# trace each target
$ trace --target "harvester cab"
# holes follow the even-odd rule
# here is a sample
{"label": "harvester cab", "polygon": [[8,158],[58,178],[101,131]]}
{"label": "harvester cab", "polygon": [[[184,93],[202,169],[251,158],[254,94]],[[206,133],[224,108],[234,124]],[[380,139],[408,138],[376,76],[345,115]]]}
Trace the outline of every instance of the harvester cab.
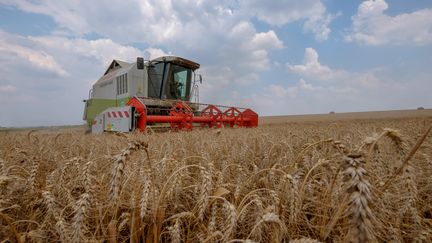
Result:
{"label": "harvester cab", "polygon": [[138,56],[136,63],[129,63],[117,60],[113,60],[102,76],[93,86],[89,93],[89,98],[85,100],[84,119],[93,133],[101,133],[105,131],[112,131],[129,132],[137,129],[144,131],[147,126],[156,124],[163,127],[169,127],[173,129],[191,129],[195,126],[205,127],[240,126],[256,126],[258,122],[258,115],[250,109],[199,104],[199,96],[198,83],[202,82],[202,75],[196,75],[195,71],[201,66],[197,63],[177,56],[164,56],[146,62]]}

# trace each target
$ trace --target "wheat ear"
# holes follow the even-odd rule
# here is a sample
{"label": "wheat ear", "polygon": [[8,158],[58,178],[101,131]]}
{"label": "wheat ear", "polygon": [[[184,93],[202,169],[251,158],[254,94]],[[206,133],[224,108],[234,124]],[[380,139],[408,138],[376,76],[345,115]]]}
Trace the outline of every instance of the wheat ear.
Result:
{"label": "wheat ear", "polygon": [[200,196],[198,200],[198,218],[201,222],[202,221],[204,217],[204,213],[207,207],[211,190],[212,183],[211,179],[211,175],[210,172],[203,167],[199,167],[202,175],[202,180]]}
{"label": "wheat ear", "polygon": [[211,235],[217,231],[217,211],[218,207],[217,206],[217,202],[215,202],[212,204],[210,217],[209,221],[208,226],[209,235]]}
{"label": "wheat ear", "polygon": [[393,181],[396,177],[402,173],[403,173],[403,170],[407,165],[409,161],[414,155],[420,147],[429,134],[432,129],[432,126],[427,129],[427,130],[423,135],[417,142],[413,148],[410,151],[403,161],[401,165],[396,171],[385,183],[381,189],[380,192],[383,193]]}
{"label": "wheat ear", "polygon": [[237,212],[235,206],[227,201],[224,201],[224,211],[227,217],[227,220],[224,232],[224,235],[225,241],[229,240],[235,229],[237,222]]}
{"label": "wheat ear", "polygon": [[254,235],[255,235],[257,231],[261,231],[261,228],[260,228],[263,223],[274,223],[278,224],[282,231],[284,236],[287,232],[287,230],[283,222],[282,222],[277,214],[272,212],[270,212],[265,214],[261,217],[261,218],[254,226],[248,237],[249,238]]}
{"label": "wheat ear", "polygon": [[0,175],[5,175],[5,170],[6,166],[5,168],[5,163],[3,159],[1,157],[0,160]]}
{"label": "wheat ear", "polygon": [[314,239],[308,238],[301,238],[299,239],[295,239],[288,242],[292,243],[320,243],[320,241]]}
{"label": "wheat ear", "polygon": [[33,159],[33,163],[31,169],[29,181],[29,185],[31,190],[34,190],[35,188],[36,181],[36,177],[38,173],[40,163],[38,159]]}
{"label": "wheat ear", "polygon": [[151,179],[150,174],[151,176],[151,172],[148,170],[144,170],[144,172],[140,174],[143,181],[142,183],[143,183],[142,191],[140,201],[140,216],[142,220],[144,220],[148,212],[148,206],[150,199]]}
{"label": "wheat ear", "polygon": [[87,210],[90,204],[90,197],[88,193],[82,193],[78,201],[76,202],[74,210],[75,213],[73,218],[72,223],[73,236],[74,242],[81,242],[83,238],[87,228],[84,222],[84,219],[86,215]]}
{"label": "wheat ear", "polygon": [[171,237],[171,242],[176,243],[180,243],[182,238],[181,231],[181,221],[178,217],[177,219],[176,217],[174,225],[169,227],[169,233]]}
{"label": "wheat ear", "polygon": [[83,176],[82,180],[84,184],[85,191],[80,197],[78,201],[76,202],[74,210],[75,214],[72,222],[73,238],[78,241],[82,238],[84,233],[87,228],[85,224],[84,220],[88,211],[90,207],[93,194],[93,177],[91,169],[92,169],[92,161],[89,161],[84,165],[83,170]]}
{"label": "wheat ear", "polygon": [[362,155],[356,154],[350,154],[344,158],[345,164],[345,170],[344,170],[346,190],[349,195],[348,213],[350,220],[350,226],[349,233],[352,242],[359,243],[367,242],[373,239],[372,227],[371,220],[373,216],[369,206],[371,199],[370,183],[366,179],[367,172],[362,166],[364,162]]}
{"label": "wheat ear", "polygon": [[119,194],[121,181],[123,176],[124,172],[125,163],[128,157],[130,156],[131,152],[139,149],[145,146],[146,145],[142,142],[134,142],[129,144],[129,145],[126,149],[122,150],[120,154],[116,155],[114,160],[114,164],[110,186],[110,197],[115,201],[117,201]]}
{"label": "wheat ear", "polygon": [[69,234],[67,230],[66,225],[63,219],[62,218],[58,218],[58,219],[55,226],[56,226],[56,229],[60,237],[60,241],[63,242],[69,242],[70,240]]}

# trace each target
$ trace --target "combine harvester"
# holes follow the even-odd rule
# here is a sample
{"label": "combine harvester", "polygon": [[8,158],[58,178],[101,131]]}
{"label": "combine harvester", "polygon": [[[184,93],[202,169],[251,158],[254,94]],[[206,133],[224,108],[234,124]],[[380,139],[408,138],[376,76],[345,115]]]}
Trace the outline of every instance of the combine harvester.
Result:
{"label": "combine harvester", "polygon": [[84,100],[85,106],[83,119],[87,121],[92,133],[99,134],[105,131],[131,132],[137,129],[144,132],[147,126],[156,127],[166,127],[175,130],[190,130],[194,127],[256,127],[258,123],[258,114],[250,109],[204,104],[199,103],[199,91],[198,82],[202,83],[202,76],[195,74],[195,70],[199,68],[199,64],[183,58],[172,56],[164,56],[146,62],[138,56],[136,63],[129,63],[113,60],[103,75],[93,86],[89,93],[89,100]]}

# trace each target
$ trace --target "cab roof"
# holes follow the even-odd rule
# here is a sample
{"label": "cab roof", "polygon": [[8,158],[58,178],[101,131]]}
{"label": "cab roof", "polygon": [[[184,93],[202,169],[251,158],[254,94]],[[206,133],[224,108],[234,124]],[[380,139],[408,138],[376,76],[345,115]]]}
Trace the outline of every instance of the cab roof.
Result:
{"label": "cab roof", "polygon": [[194,71],[200,67],[200,64],[197,63],[187,59],[175,56],[162,56],[149,61],[151,63],[168,62],[183,66],[187,67],[193,70]]}

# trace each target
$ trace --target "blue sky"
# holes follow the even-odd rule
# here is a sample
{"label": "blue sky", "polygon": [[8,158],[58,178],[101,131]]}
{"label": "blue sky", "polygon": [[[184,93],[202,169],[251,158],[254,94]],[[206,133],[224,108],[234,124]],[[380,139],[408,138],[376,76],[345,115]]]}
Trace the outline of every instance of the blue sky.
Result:
{"label": "blue sky", "polygon": [[204,0],[114,0],[109,2],[95,1],[4,0],[0,0],[0,120],[0,126],[29,126],[75,124],[82,124],[83,99],[87,98],[90,87],[101,75],[113,58],[134,62],[137,56],[152,58],[168,54],[182,56],[200,63],[204,81],[200,89],[201,102],[250,107],[262,115],[279,115],[399,109],[432,108],[432,72],[430,66],[432,62],[432,2],[428,0],[409,1],[403,0],[339,1],[325,0],[281,0],[269,1],[247,0],[228,1]]}

